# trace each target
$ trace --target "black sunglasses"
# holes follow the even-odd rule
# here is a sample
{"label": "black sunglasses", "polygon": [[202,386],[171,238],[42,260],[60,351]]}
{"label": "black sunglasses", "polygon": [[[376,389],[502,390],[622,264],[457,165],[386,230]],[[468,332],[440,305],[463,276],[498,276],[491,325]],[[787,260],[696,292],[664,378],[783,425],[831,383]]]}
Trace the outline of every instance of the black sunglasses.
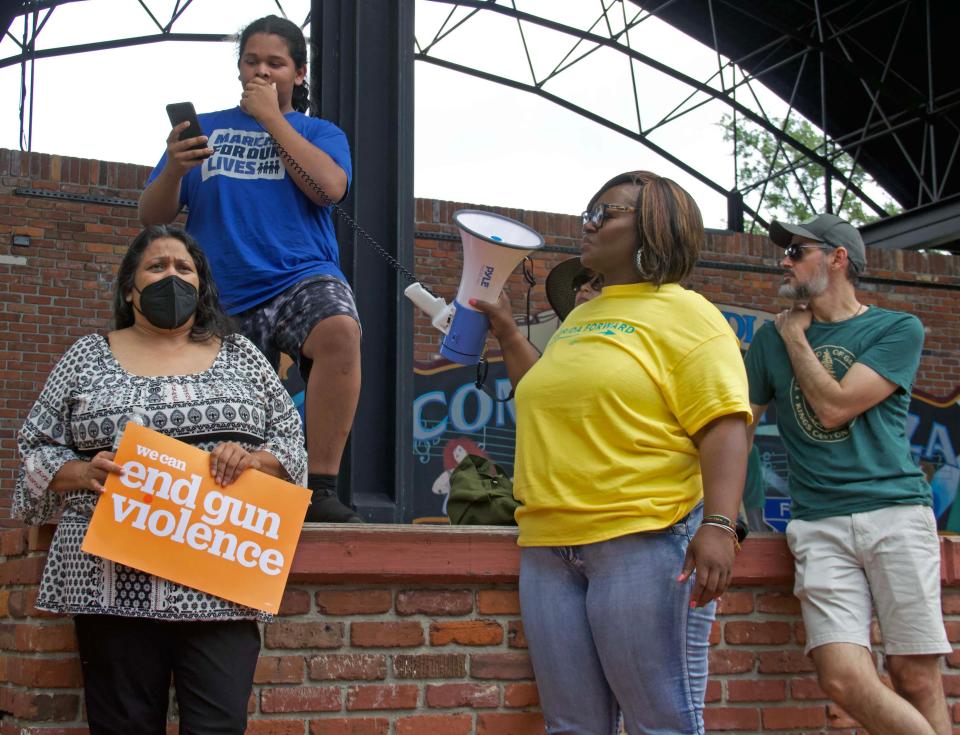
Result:
{"label": "black sunglasses", "polygon": [[804,250],[810,249],[833,250],[834,248],[828,245],[804,244],[792,244],[784,250],[784,256],[795,262],[798,262],[802,260],[804,255]]}
{"label": "black sunglasses", "polygon": [[627,212],[637,212],[636,207],[605,203],[597,203],[592,210],[581,213],[582,226],[585,227],[589,222],[597,229],[601,228],[606,217],[607,210]]}

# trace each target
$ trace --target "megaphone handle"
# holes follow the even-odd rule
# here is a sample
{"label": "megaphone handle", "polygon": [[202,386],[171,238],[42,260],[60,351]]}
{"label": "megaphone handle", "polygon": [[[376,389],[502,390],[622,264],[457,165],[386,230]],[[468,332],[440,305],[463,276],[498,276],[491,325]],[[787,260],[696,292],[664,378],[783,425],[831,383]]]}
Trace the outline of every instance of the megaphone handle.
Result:
{"label": "megaphone handle", "polygon": [[[500,398],[485,385],[489,366],[486,356],[486,342],[482,349],[477,365],[475,384],[476,389],[483,391],[497,403],[506,403],[513,399],[515,392],[515,386],[511,385],[511,390],[506,398]],[[527,284],[526,303],[526,314],[527,340],[537,353],[543,354],[533,343],[531,339],[531,294],[536,281],[532,268],[530,256],[526,256],[523,261],[523,273],[524,279]]]}

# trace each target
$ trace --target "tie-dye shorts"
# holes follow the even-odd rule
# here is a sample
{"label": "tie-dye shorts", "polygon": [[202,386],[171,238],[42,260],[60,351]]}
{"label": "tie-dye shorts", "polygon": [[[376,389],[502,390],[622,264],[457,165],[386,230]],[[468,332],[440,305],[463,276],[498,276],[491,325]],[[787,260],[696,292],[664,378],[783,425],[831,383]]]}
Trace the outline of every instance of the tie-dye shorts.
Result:
{"label": "tie-dye shorts", "polygon": [[259,348],[275,368],[279,365],[281,352],[289,355],[297,364],[305,382],[313,362],[302,355],[301,348],[314,326],[321,321],[333,316],[344,315],[351,317],[360,325],[359,317],[353,293],[349,285],[334,276],[321,275],[306,278],[272,299],[257,306],[234,316],[240,331]]}

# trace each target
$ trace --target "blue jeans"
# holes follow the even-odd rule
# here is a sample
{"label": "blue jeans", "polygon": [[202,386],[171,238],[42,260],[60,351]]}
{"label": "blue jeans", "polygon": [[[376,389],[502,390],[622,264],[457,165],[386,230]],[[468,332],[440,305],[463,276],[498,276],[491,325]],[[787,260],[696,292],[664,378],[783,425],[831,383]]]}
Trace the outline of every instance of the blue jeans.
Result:
{"label": "blue jeans", "polygon": [[702,712],[707,678],[708,641],[716,604],[692,610],[689,606],[693,580],[677,583],[688,544],[702,519],[702,505],[682,520],[664,531],[633,534],[598,543],[563,547],[525,547],[521,549],[520,596],[523,622],[548,732],[552,735],[616,735],[620,710],[630,735],[704,734]]}

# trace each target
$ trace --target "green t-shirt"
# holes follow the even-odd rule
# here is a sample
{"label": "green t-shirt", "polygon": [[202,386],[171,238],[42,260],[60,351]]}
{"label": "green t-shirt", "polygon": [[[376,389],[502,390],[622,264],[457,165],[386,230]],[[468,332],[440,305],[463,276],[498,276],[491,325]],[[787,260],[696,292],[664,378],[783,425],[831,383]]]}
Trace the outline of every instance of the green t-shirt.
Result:
{"label": "green t-shirt", "polygon": [[742,499],[742,504],[746,510],[764,507],[765,499],[765,493],[763,477],[762,463],[758,447],[754,445],[748,455],[747,470]]}
{"label": "green t-shirt", "polygon": [[871,307],[863,315],[836,323],[814,322],[806,332],[807,340],[826,369],[839,381],[856,361],[863,364],[899,387],[886,399],[836,430],[824,428],[800,391],[785,346],[772,321],[759,329],[746,357],[751,402],[760,406],[775,400],[778,428],[787,451],[793,517],[808,520],[874,510],[893,505],[932,505],[932,493],[918,464],[912,459],[905,429],[911,386],[918,367],[924,334],[921,322],[910,314]]}

